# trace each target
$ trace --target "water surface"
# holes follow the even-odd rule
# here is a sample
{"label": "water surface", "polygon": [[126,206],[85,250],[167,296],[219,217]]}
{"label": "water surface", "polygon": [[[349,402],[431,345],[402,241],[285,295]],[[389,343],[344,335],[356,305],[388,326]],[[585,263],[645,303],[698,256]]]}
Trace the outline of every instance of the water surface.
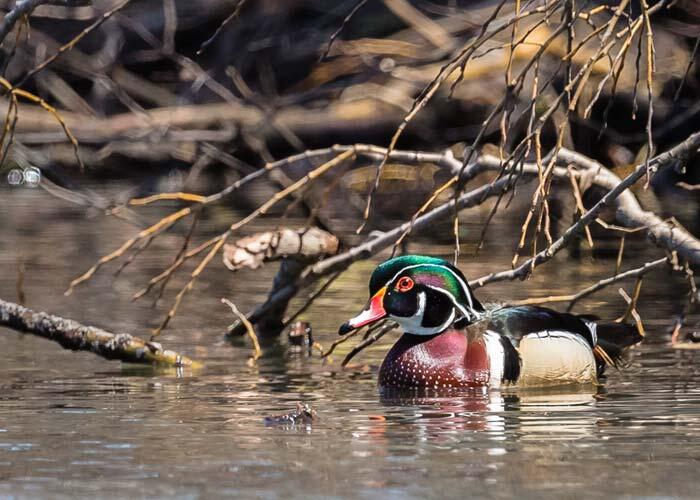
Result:
{"label": "water surface", "polygon": [[[667,329],[680,309],[685,283],[662,272],[654,275],[645,288],[640,308],[649,332],[647,342],[633,352],[627,370],[611,373],[601,389],[547,392],[420,394],[410,397],[378,393],[375,374],[391,338],[360,354],[353,370],[341,371],[338,364],[350,346],[342,346],[330,364],[276,350],[251,367],[248,347],[227,344],[221,334],[232,318],[218,298],[229,297],[244,311],[261,301],[267,291],[276,266],[231,276],[217,261],[200,282],[160,341],[205,363],[204,370],[180,372],[108,362],[88,353],[71,353],[46,340],[0,329],[0,498],[91,498],[178,497],[318,498],[339,497],[386,498],[463,497],[524,498],[697,498],[700,463],[700,352],[669,348]],[[83,210],[49,199],[39,190],[0,191],[0,298],[15,299],[17,259],[24,261],[26,304],[111,329],[144,335],[160,321],[181,278],[154,310],[148,300],[131,304],[129,298],[178,251],[181,235],[164,236],[115,281],[110,267],[69,297],[62,296],[68,281],[135,231],[117,220],[86,216]],[[527,282],[503,283],[476,292],[487,302],[563,293],[582,288],[611,273],[615,259],[584,259],[579,263],[549,265]],[[320,343],[329,346],[339,325],[363,305],[371,264],[359,264],[346,273],[306,314]],[[476,261],[466,256],[460,266],[471,278],[508,265],[510,247],[494,239]],[[313,426],[265,427],[262,417],[291,410],[299,400],[315,406],[320,417]],[[581,304],[577,310],[616,318],[625,306],[614,289]],[[626,266],[643,261],[631,245]],[[212,219],[201,226],[206,233],[216,226]],[[432,248],[433,253],[450,252],[448,247]],[[491,234],[513,229],[496,227]]]}

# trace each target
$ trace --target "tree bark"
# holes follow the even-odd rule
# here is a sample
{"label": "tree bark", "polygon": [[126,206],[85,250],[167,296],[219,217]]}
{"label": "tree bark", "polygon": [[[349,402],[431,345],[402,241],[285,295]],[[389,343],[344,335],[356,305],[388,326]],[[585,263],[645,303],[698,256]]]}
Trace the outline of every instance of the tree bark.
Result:
{"label": "tree bark", "polygon": [[174,367],[191,367],[196,364],[190,359],[176,352],[164,349],[159,343],[146,341],[126,333],[115,334],[99,328],[84,325],[76,321],[56,316],[43,312],[36,312],[20,305],[0,299],[0,325],[19,331],[36,335],[57,342],[66,349],[88,351],[108,359],[116,359],[126,362],[164,365]]}

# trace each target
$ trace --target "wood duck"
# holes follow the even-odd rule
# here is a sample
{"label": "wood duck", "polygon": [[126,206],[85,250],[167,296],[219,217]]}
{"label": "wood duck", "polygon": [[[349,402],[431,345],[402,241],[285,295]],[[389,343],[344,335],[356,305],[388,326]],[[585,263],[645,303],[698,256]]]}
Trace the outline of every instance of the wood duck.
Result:
{"label": "wood duck", "polygon": [[536,387],[575,384],[596,384],[607,364],[617,364],[625,348],[639,342],[641,337],[635,327],[621,323],[598,323],[593,317],[572,315],[537,306],[502,307],[487,311],[476,298],[461,270],[442,259],[419,255],[405,255],[381,263],[372,274],[369,285],[370,299],[363,312],[339,327],[339,335],[388,317],[398,323],[405,332],[387,354],[379,371],[379,385],[387,388],[442,387],[480,387],[510,385]]}

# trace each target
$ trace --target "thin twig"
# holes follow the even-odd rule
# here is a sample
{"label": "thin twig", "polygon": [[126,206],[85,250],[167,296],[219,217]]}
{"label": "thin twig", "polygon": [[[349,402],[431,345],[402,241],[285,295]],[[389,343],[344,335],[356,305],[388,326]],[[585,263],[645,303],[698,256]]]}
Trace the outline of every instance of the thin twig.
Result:
{"label": "thin twig", "polygon": [[347,341],[351,338],[357,336],[364,329],[356,329],[340,337],[333,342],[328,349],[328,350],[322,353],[322,357],[325,358],[329,356],[333,353],[337,346],[341,345]]}
{"label": "thin twig", "polygon": [[625,241],[626,235],[623,233],[620,239],[620,244],[617,257],[616,262],[615,274],[619,273],[620,269],[622,265],[623,258],[625,245]]}
{"label": "thin twig", "polygon": [[30,78],[37,74],[54,61],[65,52],[70,50],[82,39],[100,26],[111,17],[128,5],[131,0],[125,0],[106,12],[90,25],[84,29],[77,35],[67,43],[61,46],[56,53],[47,58],[34,68],[27,73],[15,86],[20,87]]}
{"label": "thin twig", "polygon": [[[190,242],[192,238],[199,219],[200,211],[197,211],[194,216],[187,234],[184,239],[180,249],[173,260],[171,265],[179,261],[187,251]],[[153,307],[157,306],[157,303],[162,297],[172,274],[166,276],[164,280],[161,283],[158,292],[153,300]]]}
{"label": "thin twig", "polygon": [[312,305],[314,301],[324,293],[342,273],[342,271],[335,273],[320,287],[310,295],[302,306],[300,307],[284,321],[284,328],[291,324],[298,316],[302,314]]}
{"label": "thin twig", "polygon": [[321,56],[319,60],[321,62],[325,61],[331,49],[333,43],[337,38],[352,18],[361,7],[366,4],[368,0],[360,0],[350,12],[343,20],[340,26],[331,36],[329,40],[325,51]]}
{"label": "thin twig", "polygon": [[697,37],[685,71],[678,88],[674,96],[674,102],[676,102],[680,96],[681,93],[688,75],[693,64],[696,60],[696,56],[700,47],[700,34]]}
{"label": "thin twig", "polygon": [[258,360],[262,354],[259,342],[253,326],[243,313],[241,313],[234,303],[225,298],[221,298],[221,302],[227,305],[238,319],[245,326],[248,336],[250,337],[253,344],[253,354],[252,361],[254,362]]}
{"label": "thin twig", "polygon": [[[577,210],[579,213],[581,215],[585,213],[585,209],[582,198],[578,182],[575,177],[573,169],[570,167],[568,168],[570,183],[571,181],[572,190],[576,204]],[[591,233],[588,225],[585,229],[586,238],[590,248],[593,249],[594,245]]]}
{"label": "thin twig", "polygon": [[[501,0],[483,26],[480,32],[471,43],[456,56],[441,68],[437,76],[428,84],[414,101],[409,112],[404,117],[391,138],[386,154],[377,167],[375,178],[368,195],[363,217],[363,223],[357,228],[356,233],[361,232],[369,218],[373,196],[379,185],[384,166],[388,160],[389,154],[396,146],[399,139],[408,125],[413,119],[427,104],[447,78],[455,71],[461,68],[463,76],[465,64],[480,46],[499,32],[506,29],[511,25],[519,20],[548,10],[549,6],[542,7],[523,12],[518,16],[503,22],[491,31],[488,30],[492,23],[507,0]],[[460,81],[459,77],[453,85],[453,87]],[[469,163],[468,158],[463,164]]]}
{"label": "thin twig", "polygon": [[668,256],[660,259],[646,263],[642,266],[623,272],[601,280],[586,288],[574,294],[561,295],[541,297],[536,297],[507,303],[510,305],[524,305],[539,304],[557,302],[569,302],[566,311],[571,311],[577,302],[615,283],[632,277],[637,278],[668,263]]}
{"label": "thin twig", "polygon": [[677,183],[676,182],[676,186],[689,191],[695,191],[700,190],[700,184],[696,185],[692,185],[682,181]]}
{"label": "thin twig", "polygon": [[188,282],[177,294],[174,302],[166,316],[158,327],[153,330],[151,337],[152,339],[158,336],[165,329],[176,313],[182,300],[187,293],[192,290],[196,281],[202,272],[216,255],[226,242],[227,238],[230,233],[226,232],[218,237],[216,242],[191,274]]}
{"label": "thin twig", "polygon": [[72,281],[64,294],[69,296],[75,287],[79,284],[84,282],[92,277],[101,266],[121,256],[135,244],[142,239],[156,235],[172,226],[180,219],[190,214],[193,210],[189,207],[186,207],[160,220],[156,223],[141,231],[135,236],[131,238],[124,243],[117,249],[99,259],[96,264],[83,274]]}
{"label": "thin twig", "polygon": [[[65,135],[72,145],[77,163],[81,171],[86,170],[80,157],[78,147],[78,142],[64,120],[59,113],[57,109],[50,105],[43,99],[29,92],[14,86],[7,80],[3,77],[0,77],[0,85],[10,92],[14,99],[15,113],[15,117],[11,127],[13,131],[17,118],[17,105],[16,98],[21,97],[29,101],[37,104],[54,117],[61,127]],[[6,120],[6,127],[11,113],[8,109],[8,116]],[[3,140],[7,132],[5,128],[3,131]],[[7,153],[3,152],[2,158]],[[11,141],[8,141],[8,150],[9,146]]]}
{"label": "thin twig", "polygon": [[639,334],[643,337],[646,335],[642,320],[636,308],[636,304],[639,296],[642,281],[642,277],[638,277],[633,297],[631,299],[622,287],[617,290],[623,298],[628,304],[628,308],[623,316],[616,321],[621,322],[626,321],[629,316],[632,316],[635,322]]}
{"label": "thin twig", "polygon": [[86,0],[17,0],[12,8],[4,16],[0,24],[0,45],[20,18],[30,15],[35,8],[41,5],[81,6],[86,4]]}
{"label": "thin twig", "polygon": [[197,55],[201,55],[206,48],[213,43],[219,34],[227,24],[237,17],[247,0],[240,0],[236,6],[233,11],[219,26],[215,31],[211,37],[201,44],[199,48],[196,53]]}

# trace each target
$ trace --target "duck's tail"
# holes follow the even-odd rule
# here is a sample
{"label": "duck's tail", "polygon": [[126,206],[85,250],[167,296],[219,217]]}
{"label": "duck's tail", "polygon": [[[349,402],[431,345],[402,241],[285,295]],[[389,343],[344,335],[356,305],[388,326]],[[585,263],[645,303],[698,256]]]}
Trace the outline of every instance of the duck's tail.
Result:
{"label": "duck's tail", "polygon": [[643,338],[636,325],[613,322],[611,323],[596,323],[597,344],[594,349],[594,353],[599,366],[599,373],[601,375],[606,365],[611,365],[617,368],[622,361],[625,351],[630,347],[640,342]]}

